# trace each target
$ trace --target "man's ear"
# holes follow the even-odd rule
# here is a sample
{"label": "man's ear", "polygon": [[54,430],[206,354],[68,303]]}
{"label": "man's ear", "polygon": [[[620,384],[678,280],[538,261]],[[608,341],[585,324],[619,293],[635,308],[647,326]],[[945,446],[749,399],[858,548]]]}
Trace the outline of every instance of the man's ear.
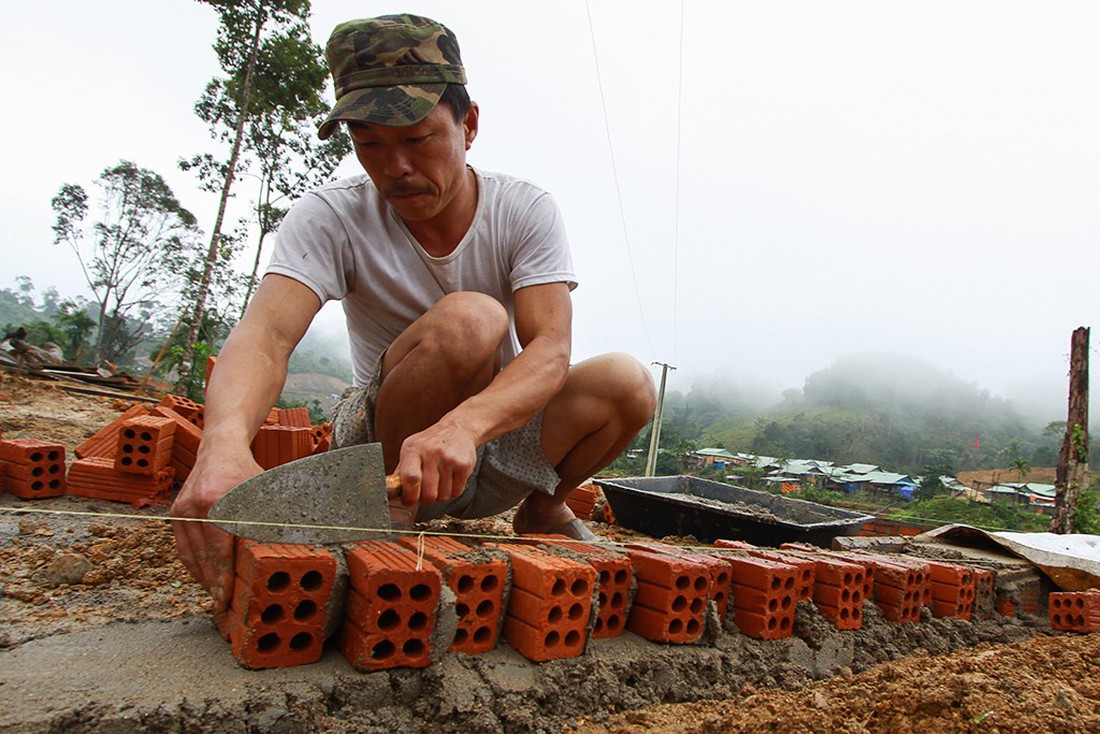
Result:
{"label": "man's ear", "polygon": [[465,149],[469,150],[477,135],[478,130],[479,108],[475,102],[471,102],[467,111],[462,121],[465,141]]}

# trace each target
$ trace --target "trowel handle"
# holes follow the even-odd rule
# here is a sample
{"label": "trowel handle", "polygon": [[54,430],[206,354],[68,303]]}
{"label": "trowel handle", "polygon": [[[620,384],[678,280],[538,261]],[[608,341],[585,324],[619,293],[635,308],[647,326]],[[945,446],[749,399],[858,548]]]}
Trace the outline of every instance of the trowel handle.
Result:
{"label": "trowel handle", "polygon": [[401,495],[402,485],[400,475],[395,474],[385,476],[385,482],[387,497],[393,499]]}

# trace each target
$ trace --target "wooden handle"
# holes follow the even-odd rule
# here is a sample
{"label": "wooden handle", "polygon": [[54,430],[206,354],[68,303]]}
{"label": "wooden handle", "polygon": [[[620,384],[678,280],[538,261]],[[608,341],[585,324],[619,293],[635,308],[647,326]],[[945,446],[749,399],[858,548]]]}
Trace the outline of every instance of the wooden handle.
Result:
{"label": "wooden handle", "polygon": [[395,474],[385,476],[385,482],[387,497],[392,499],[400,496],[402,488],[401,480],[399,475]]}

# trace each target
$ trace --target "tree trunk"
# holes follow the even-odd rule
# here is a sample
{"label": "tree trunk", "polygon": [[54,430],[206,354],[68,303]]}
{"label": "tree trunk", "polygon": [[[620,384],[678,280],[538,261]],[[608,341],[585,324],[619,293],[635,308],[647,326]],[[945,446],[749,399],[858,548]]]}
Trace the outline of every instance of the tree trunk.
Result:
{"label": "tree trunk", "polygon": [[184,391],[193,369],[193,352],[204,311],[213,269],[217,263],[222,226],[242,144],[250,99],[252,80],[260,45],[260,39],[264,21],[263,15],[258,15],[255,30],[241,95],[233,145],[222,191],[215,223],[192,313],[192,318],[184,343],[184,351],[180,366],[177,388]]}
{"label": "tree trunk", "polygon": [[1055,513],[1051,528],[1054,533],[1071,533],[1077,531],[1075,516],[1079,494],[1086,488],[1088,480],[1088,370],[1089,328],[1080,327],[1073,332],[1071,345],[1070,378],[1067,425],[1063,443],[1060,451],[1056,477],[1056,498]]}

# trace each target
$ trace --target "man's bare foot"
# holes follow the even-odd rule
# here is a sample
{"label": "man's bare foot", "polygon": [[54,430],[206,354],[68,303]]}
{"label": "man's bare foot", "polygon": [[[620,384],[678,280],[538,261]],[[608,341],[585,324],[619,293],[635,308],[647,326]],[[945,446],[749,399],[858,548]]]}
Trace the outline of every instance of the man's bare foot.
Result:
{"label": "man's bare foot", "polygon": [[513,529],[518,535],[533,534],[554,534],[563,535],[572,539],[588,541],[595,541],[599,538],[592,533],[564,502],[548,495],[541,495],[536,499],[536,493],[531,493],[518,508],[513,519]]}

